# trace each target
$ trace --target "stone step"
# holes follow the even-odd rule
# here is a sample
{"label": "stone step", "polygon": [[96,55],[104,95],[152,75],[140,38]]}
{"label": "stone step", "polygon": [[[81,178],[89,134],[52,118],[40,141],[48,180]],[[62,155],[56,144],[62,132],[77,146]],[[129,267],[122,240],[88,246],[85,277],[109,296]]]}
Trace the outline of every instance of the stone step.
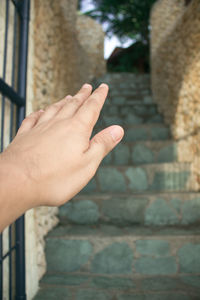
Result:
{"label": "stone step", "polygon": [[135,104],[119,104],[117,105],[113,104],[106,105],[104,106],[97,124],[99,125],[97,126],[106,126],[111,124],[128,125],[133,125],[145,123],[162,123],[164,122],[164,118],[158,113],[156,105],[152,104],[144,104],[136,102]]}
{"label": "stone step", "polygon": [[[127,106],[132,107],[130,106],[134,107],[138,105],[147,106],[151,105],[155,105],[155,103],[150,103],[146,102],[146,103],[140,99],[135,100],[127,99],[129,100],[124,99],[126,100],[119,100],[118,102],[116,98],[115,103],[112,103],[111,99],[109,97],[105,102],[104,106],[105,108],[106,109],[110,107],[116,106],[117,107],[121,107],[123,105],[125,107]],[[123,103],[120,103],[121,102]]]}
{"label": "stone step", "polygon": [[122,142],[109,154],[106,157],[103,161],[103,165],[131,165],[129,166],[144,164],[175,162],[178,160],[178,143],[168,140],[166,141],[150,141],[144,142],[140,141],[136,142]]}
{"label": "stone step", "polygon": [[101,195],[103,194],[83,195],[77,196],[67,203],[59,208],[59,217],[61,224],[83,224],[81,225],[109,224],[125,226],[125,225],[158,226],[171,226],[200,225],[200,193],[143,193],[141,194],[111,194]]}
{"label": "stone step", "polygon": [[106,193],[110,192],[127,193],[139,193],[148,191],[155,192],[177,192],[196,191],[196,188],[194,176],[191,171],[191,165],[188,163],[161,163],[159,164],[151,164],[141,165],[140,167],[122,166],[104,166],[100,167],[94,177],[86,187],[82,190],[81,194],[88,193]]}
{"label": "stone step", "polygon": [[93,82],[94,86],[98,86],[99,85],[103,82],[108,84],[112,88],[119,87],[123,89],[124,88],[136,87],[141,86],[146,86],[150,87],[150,78],[149,74],[145,74],[141,75],[137,74],[120,74],[118,73],[114,74],[109,73],[101,77]]}
{"label": "stone step", "polygon": [[98,121],[97,124],[97,126],[109,126],[113,124],[117,124],[122,126],[133,125],[144,124],[149,123],[147,124],[159,123],[159,124],[164,122],[164,120],[162,116],[158,114],[156,114],[152,116],[146,116],[140,117],[133,113],[131,113],[126,116],[117,116],[119,115],[113,116],[107,116],[103,114],[102,115]]}
{"label": "stone step", "polygon": [[[85,274],[108,275],[118,275],[122,277],[128,275],[136,276],[139,280],[147,276],[186,276],[190,275],[199,277],[200,273],[200,228],[196,226],[189,229],[168,228],[134,227],[123,227],[101,225],[99,226],[69,226],[60,226],[54,229],[46,238],[46,249],[47,271],[50,272],[70,273],[77,272],[77,275]],[[200,284],[199,278],[198,283]]]}
{"label": "stone step", "polygon": [[145,102],[146,103],[153,103],[153,101],[150,90],[146,88],[145,90],[144,87],[139,88],[139,87],[135,88],[130,88],[126,89],[116,88],[110,89],[109,93],[108,94],[108,98],[112,98],[114,101],[115,97],[119,97],[121,96],[127,98],[131,98],[140,100]]}
{"label": "stone step", "polygon": [[120,105],[124,104],[125,105],[130,104],[128,105],[134,104],[132,105],[139,104],[147,105],[150,104],[154,104],[152,96],[148,94],[144,94],[144,92],[138,92],[138,91],[134,93],[130,91],[126,92],[126,94],[121,93],[121,92],[116,91],[108,94],[108,97],[105,103],[105,106],[110,105]]}
{"label": "stone step", "polygon": [[[123,126],[125,134],[123,140],[125,142],[146,141],[159,141],[168,140],[171,138],[171,134],[169,128],[166,126],[162,124],[158,123],[158,124],[148,124],[131,125]],[[96,126],[93,133],[94,134],[105,128]],[[112,123],[108,125],[115,125]]]}
{"label": "stone step", "polygon": [[108,99],[107,104],[107,106],[104,106],[102,110],[102,116],[111,116],[126,117],[130,114],[133,114],[138,116],[139,117],[150,117],[154,116],[158,114],[157,105],[153,104],[147,104],[139,102],[133,103],[118,104],[114,105],[110,104]]}
{"label": "stone step", "polygon": [[67,300],[65,299],[74,300],[170,300],[198,300],[200,291],[200,282],[199,277],[194,275],[172,276],[151,276],[140,278],[129,275],[124,276],[110,275],[99,276],[95,274],[91,274],[61,273],[47,273],[44,277],[41,283],[41,288],[38,294],[33,300]]}
{"label": "stone step", "polygon": [[[127,92],[129,90],[134,92],[137,91],[141,92],[143,94],[151,94],[151,90],[150,83],[149,81],[143,82],[134,80],[130,80],[127,82],[114,81],[112,82],[105,82],[108,84],[109,88],[109,92],[111,93],[114,91],[121,91],[121,92],[126,94],[126,90]],[[95,88],[99,86],[95,84]]]}

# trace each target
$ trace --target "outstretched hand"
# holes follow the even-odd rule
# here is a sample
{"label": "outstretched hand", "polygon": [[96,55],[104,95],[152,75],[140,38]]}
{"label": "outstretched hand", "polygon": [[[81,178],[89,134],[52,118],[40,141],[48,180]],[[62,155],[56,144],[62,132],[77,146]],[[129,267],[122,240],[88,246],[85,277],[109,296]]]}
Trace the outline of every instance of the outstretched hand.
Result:
{"label": "outstretched hand", "polygon": [[[18,178],[18,184],[21,185],[21,191],[25,204],[18,214],[23,212],[27,209],[41,205],[58,206],[63,204],[77,194],[91,179],[95,174],[98,167],[104,157],[119,143],[122,138],[124,133],[122,128],[116,125],[108,127],[97,134],[91,139],[91,135],[94,127],[99,117],[100,112],[107,96],[108,88],[107,84],[102,84],[92,94],[92,86],[86,83],[75,96],[67,96],[62,100],[48,107],[45,111],[41,110],[33,113],[24,120],[15,138],[5,151],[0,156],[0,169],[7,166],[9,170],[13,170],[14,176]],[[9,186],[12,190],[12,181]]]}

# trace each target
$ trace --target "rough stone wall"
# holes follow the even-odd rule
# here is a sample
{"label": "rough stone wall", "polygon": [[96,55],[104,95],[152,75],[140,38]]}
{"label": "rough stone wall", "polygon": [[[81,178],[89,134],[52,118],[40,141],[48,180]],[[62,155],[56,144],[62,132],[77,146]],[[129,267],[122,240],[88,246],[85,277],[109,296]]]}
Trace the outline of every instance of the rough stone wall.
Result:
{"label": "rough stone wall", "polygon": [[78,48],[78,52],[81,53],[80,58],[80,71],[79,73],[81,77],[81,83],[85,82],[86,78],[89,83],[94,79],[94,77],[98,78],[104,74],[106,65],[105,66],[104,53],[104,43],[102,42],[104,39],[104,34],[102,30],[102,26],[97,23],[92,19],[86,16],[82,15],[78,15],[76,26],[77,36]]}
{"label": "rough stone wall", "polygon": [[89,18],[82,16],[78,16],[77,11],[77,1],[67,0],[61,0],[57,1],[51,0],[35,0],[35,68],[35,94],[36,100],[34,104],[34,110],[43,107],[63,97],[67,94],[73,94],[81,85],[87,81],[91,81],[94,77],[102,75],[105,71],[105,64],[103,56],[104,35],[101,26]]}
{"label": "rough stone wall", "polygon": [[192,0],[187,6],[184,0],[160,0],[155,5],[152,11],[151,22],[152,31],[151,44],[152,89],[155,101],[157,102],[160,110],[164,115],[166,123],[170,125],[174,139],[179,140],[183,147],[179,157],[179,161],[188,161],[192,162],[193,169],[196,175],[197,182],[200,183],[200,129],[199,123],[200,117],[200,27],[200,4],[199,0]]}
{"label": "rough stone wall", "polygon": [[[104,43],[104,34],[100,25],[86,16],[77,15],[77,0],[35,0],[32,4],[32,10],[34,10],[34,20],[32,21],[34,46],[33,53],[34,58],[33,63],[33,91],[34,99],[30,100],[34,111],[45,107],[69,94],[75,93],[83,83],[88,82],[105,73],[105,63],[103,55]],[[43,207],[34,210],[37,253],[38,280],[43,275],[46,269],[46,264],[44,252],[45,243],[44,240],[45,235],[57,224],[57,208]],[[32,112],[30,107],[29,112]]]}

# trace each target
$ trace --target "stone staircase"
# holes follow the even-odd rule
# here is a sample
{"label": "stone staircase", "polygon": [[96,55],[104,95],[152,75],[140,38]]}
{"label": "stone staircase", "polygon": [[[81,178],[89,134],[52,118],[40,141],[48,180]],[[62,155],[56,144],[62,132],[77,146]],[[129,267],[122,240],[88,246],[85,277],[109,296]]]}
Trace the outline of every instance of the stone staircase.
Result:
{"label": "stone staircase", "polygon": [[113,124],[121,124],[125,129],[125,136],[123,142],[110,154],[105,158],[95,177],[82,192],[68,203],[61,207],[59,212],[60,224],[46,238],[47,273],[42,279],[40,285],[41,289],[35,299],[40,300],[44,299],[101,300],[200,300],[200,194],[196,193],[192,183],[190,164],[177,163],[177,147],[176,142],[170,140],[170,133],[152,100],[148,75],[121,74],[108,74],[95,83],[106,82],[111,86],[109,96],[96,127],[95,132],[106,126]]}

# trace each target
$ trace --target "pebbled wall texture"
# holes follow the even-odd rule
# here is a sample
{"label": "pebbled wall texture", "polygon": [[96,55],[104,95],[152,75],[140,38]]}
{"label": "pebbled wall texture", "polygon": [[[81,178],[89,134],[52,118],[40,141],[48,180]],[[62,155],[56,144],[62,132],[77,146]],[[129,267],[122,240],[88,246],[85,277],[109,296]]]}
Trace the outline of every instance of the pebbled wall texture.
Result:
{"label": "pebbled wall texture", "polygon": [[[104,58],[104,34],[101,26],[88,17],[81,15],[77,12],[77,0],[36,0],[31,2],[31,15],[30,26],[29,49],[28,91],[27,115],[31,112],[45,107],[61,99],[68,94],[74,94],[80,87],[83,83],[92,81],[95,78],[104,74],[106,70],[106,66]],[[47,233],[58,223],[57,214],[57,208],[46,207],[42,207],[29,211],[26,215],[26,224],[27,278],[27,287],[28,299],[32,299],[38,288],[38,283],[46,269],[46,262],[44,252],[45,245],[44,238]]]}
{"label": "pebbled wall texture", "polygon": [[36,98],[34,105],[35,109],[53,102],[67,94],[76,92],[80,85],[104,74],[105,70],[105,62],[103,56],[104,38],[104,34],[100,25],[88,17],[82,15],[78,15],[77,10],[77,1],[67,0],[62,0],[56,1],[50,0],[34,0],[35,8],[34,34],[35,50],[34,75],[34,90]]}
{"label": "pebbled wall texture", "polygon": [[152,78],[152,88],[154,99],[158,104],[160,112],[164,114],[165,122],[171,126],[172,134],[175,140],[179,140],[182,151],[179,160],[182,161],[192,162],[192,168],[195,174],[196,184],[200,187],[200,92],[200,2],[196,0],[187,1],[183,0],[160,0],[154,5],[151,16],[151,25],[152,29],[151,38],[151,56]]}

